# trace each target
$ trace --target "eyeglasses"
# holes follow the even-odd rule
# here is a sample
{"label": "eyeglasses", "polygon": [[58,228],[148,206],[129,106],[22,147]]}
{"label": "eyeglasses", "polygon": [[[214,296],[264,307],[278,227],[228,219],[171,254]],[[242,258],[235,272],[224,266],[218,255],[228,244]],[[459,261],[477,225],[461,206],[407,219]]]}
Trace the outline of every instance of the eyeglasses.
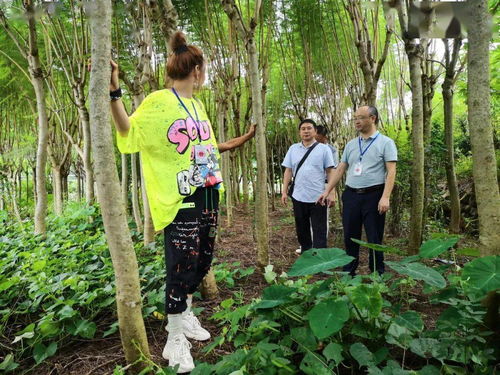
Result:
{"label": "eyeglasses", "polygon": [[371,116],[357,116],[359,117],[354,117],[349,120],[352,122],[354,122],[358,120],[364,120],[370,117]]}

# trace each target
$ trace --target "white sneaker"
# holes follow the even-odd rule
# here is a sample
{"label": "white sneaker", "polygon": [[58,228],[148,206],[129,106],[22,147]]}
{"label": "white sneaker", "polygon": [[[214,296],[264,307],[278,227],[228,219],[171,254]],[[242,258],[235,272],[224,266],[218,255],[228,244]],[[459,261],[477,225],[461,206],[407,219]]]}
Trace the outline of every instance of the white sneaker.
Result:
{"label": "white sneaker", "polygon": [[179,364],[179,369],[178,367],[177,373],[184,373],[192,371],[195,367],[190,351],[192,345],[186,338],[183,334],[179,334],[173,337],[169,335],[165,346],[162,354],[163,358],[169,360],[169,366],[174,367]]}
{"label": "white sneaker", "polygon": [[[201,326],[201,324],[197,318],[192,311],[186,314],[182,313],[182,320],[183,334],[188,338],[193,339],[199,341],[204,341],[209,340],[211,336],[209,332]],[[166,331],[169,331],[168,323],[166,327],[165,326]]]}
{"label": "white sneaker", "polygon": [[300,255],[302,252],[301,248],[299,246],[299,248],[295,250],[295,253]]}

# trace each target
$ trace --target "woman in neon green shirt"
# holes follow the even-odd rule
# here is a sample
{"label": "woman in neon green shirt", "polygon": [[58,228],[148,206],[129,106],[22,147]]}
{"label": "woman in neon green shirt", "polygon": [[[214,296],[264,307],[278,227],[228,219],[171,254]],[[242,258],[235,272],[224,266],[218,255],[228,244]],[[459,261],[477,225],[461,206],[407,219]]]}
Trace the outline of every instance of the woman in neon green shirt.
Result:
{"label": "woman in neon green shirt", "polygon": [[202,51],[197,46],[187,45],[184,33],[178,32],[171,37],[170,46],[172,52],[167,61],[167,73],[173,82],[171,89],[157,91],[147,96],[130,118],[120,100],[121,94],[118,82],[118,66],[113,62],[110,88],[111,110],[117,132],[118,147],[122,153],[140,152],[149,203],[155,230],[164,230],[167,273],[166,306],[169,334],[162,356],[169,361],[170,367],[179,364],[178,372],[189,372],[195,367],[189,350],[191,346],[186,337],[198,340],[207,340],[211,336],[201,325],[191,310],[192,295],[210,268],[217,226],[219,191],[223,184],[218,161],[220,152],[237,147],[253,136],[255,130],[253,125],[248,133],[243,136],[218,145],[212,128],[202,103],[193,96],[193,92],[204,83],[206,66]]}

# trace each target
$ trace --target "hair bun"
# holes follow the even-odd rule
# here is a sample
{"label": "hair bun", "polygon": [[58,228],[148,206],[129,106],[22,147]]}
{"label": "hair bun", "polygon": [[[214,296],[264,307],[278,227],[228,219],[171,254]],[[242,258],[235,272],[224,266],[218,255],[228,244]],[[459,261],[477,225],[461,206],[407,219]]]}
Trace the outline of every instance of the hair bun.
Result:
{"label": "hair bun", "polygon": [[187,44],[186,37],[184,33],[180,31],[177,31],[172,35],[170,39],[169,44],[171,51],[177,51],[184,50],[187,48]]}

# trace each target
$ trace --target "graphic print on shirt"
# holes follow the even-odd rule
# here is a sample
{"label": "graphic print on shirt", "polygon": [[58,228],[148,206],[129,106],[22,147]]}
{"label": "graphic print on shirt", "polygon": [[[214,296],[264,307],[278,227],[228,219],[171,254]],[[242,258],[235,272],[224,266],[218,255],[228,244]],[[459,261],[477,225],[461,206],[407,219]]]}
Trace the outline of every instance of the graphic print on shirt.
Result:
{"label": "graphic print on shirt", "polygon": [[[198,129],[194,120],[189,117],[186,119],[178,119],[170,126],[167,133],[167,137],[170,142],[177,145],[176,151],[180,154],[184,154],[188,148],[190,143],[198,138]],[[207,121],[199,121],[199,135],[202,142],[210,139],[210,127]]]}

